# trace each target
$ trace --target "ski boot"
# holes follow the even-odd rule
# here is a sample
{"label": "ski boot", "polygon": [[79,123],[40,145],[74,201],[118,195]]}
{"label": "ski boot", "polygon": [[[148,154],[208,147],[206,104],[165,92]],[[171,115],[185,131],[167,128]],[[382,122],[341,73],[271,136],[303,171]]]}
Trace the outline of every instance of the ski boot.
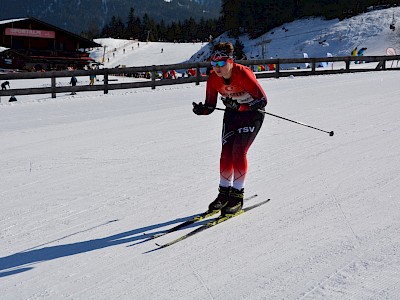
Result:
{"label": "ski boot", "polygon": [[225,187],[219,186],[219,193],[217,197],[214,201],[209,204],[209,211],[219,211],[228,203],[231,189],[231,187]]}
{"label": "ski boot", "polygon": [[221,215],[225,216],[230,215],[234,215],[238,213],[242,208],[243,207],[244,189],[239,190],[234,188],[232,188],[230,194],[229,200],[227,204],[223,207],[221,211]]}

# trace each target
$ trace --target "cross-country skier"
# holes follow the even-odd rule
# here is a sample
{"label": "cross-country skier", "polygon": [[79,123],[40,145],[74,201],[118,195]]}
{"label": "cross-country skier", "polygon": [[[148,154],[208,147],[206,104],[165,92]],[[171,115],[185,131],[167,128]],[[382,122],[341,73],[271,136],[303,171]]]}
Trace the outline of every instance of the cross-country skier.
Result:
{"label": "cross-country skier", "polygon": [[263,123],[264,115],[261,111],[267,104],[267,98],[265,93],[250,68],[233,62],[234,49],[231,43],[219,43],[214,46],[211,58],[211,64],[213,68],[207,81],[205,103],[193,103],[193,112],[198,115],[207,115],[213,112],[217,103],[218,93],[221,94],[221,99],[226,107],[223,120],[222,137],[222,149],[220,159],[220,174],[219,193],[217,197],[209,206],[209,210],[221,210],[222,215],[236,214],[243,206],[244,185],[247,172],[247,152],[257,135]]}

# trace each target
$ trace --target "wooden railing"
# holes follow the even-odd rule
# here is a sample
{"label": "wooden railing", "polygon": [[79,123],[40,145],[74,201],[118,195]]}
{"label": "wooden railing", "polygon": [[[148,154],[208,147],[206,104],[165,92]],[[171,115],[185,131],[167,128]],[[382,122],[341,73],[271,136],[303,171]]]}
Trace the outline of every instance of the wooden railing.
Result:
{"label": "wooden railing", "polygon": [[[0,74],[0,82],[15,80],[27,79],[50,78],[50,87],[34,88],[10,89],[0,91],[0,96],[30,95],[33,94],[51,94],[54,99],[58,93],[85,91],[97,91],[102,90],[106,94],[111,90],[150,87],[154,89],[158,86],[191,83],[199,84],[199,83],[207,80],[207,76],[202,75],[202,71],[209,66],[209,62],[200,62],[196,63],[185,63],[165,65],[121,68],[89,70],[67,71],[35,72],[23,72]],[[253,66],[275,64],[275,71],[260,72],[256,72],[257,78],[275,78],[293,76],[301,76],[361,72],[391,70],[400,70],[397,63],[400,59],[400,55],[393,56],[370,56],[356,57],[352,56],[340,57],[304,58],[271,59],[263,60],[240,60],[236,62],[248,66]],[[56,78],[76,76],[88,76],[92,74],[97,75],[103,75],[104,78],[102,84],[69,86],[56,86]],[[175,79],[165,79],[159,80],[157,74],[164,70],[186,70],[192,68],[196,68],[196,76],[190,77],[182,77]],[[117,83],[113,83],[108,76],[113,75],[120,75],[131,76],[145,73],[151,73],[150,79],[146,80],[142,79],[133,82]],[[320,63],[333,63],[332,68],[319,68]],[[373,62],[378,64],[370,64],[366,65],[353,63],[360,60],[371,63]],[[307,62],[311,68],[299,68],[295,66],[305,65]]]}

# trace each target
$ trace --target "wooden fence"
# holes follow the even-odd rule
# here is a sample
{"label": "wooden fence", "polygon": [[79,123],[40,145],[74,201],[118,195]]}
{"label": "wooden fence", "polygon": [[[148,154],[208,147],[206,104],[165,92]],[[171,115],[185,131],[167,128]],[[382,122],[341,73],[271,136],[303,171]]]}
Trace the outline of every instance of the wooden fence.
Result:
{"label": "wooden fence", "polygon": [[[104,91],[105,95],[110,90],[150,87],[154,89],[158,86],[179,84],[194,83],[197,85],[202,82],[207,80],[207,76],[202,75],[201,71],[209,66],[209,62],[199,62],[197,63],[185,63],[165,65],[121,68],[89,70],[67,71],[35,72],[28,72],[0,74],[0,83],[9,80],[48,78],[50,79],[50,87],[14,89],[0,90],[0,96],[30,95],[33,94],[51,94],[54,99],[57,93],[85,91]],[[400,59],[400,55],[392,56],[370,56],[356,57],[352,56],[340,57],[306,58],[298,58],[255,60],[241,60],[236,62],[244,65],[251,66],[274,64],[276,65],[275,71],[260,72],[256,72],[257,78],[275,78],[293,76],[301,76],[363,72],[389,70],[400,70],[397,63]],[[92,74],[96,75],[103,75],[103,80],[102,84],[69,86],[56,86],[56,78],[76,76],[88,76]],[[192,68],[196,68],[196,76],[190,77],[182,77],[175,79],[165,79],[159,80],[158,73],[164,70],[186,70]],[[113,75],[131,76],[148,73],[151,75],[149,80],[141,79],[133,82],[117,83],[113,83],[108,76]],[[333,63],[332,68],[318,68],[321,63]],[[365,65],[353,63],[360,60],[371,63],[377,63]],[[297,67],[300,65],[304,65],[307,63],[311,66],[307,69]]]}

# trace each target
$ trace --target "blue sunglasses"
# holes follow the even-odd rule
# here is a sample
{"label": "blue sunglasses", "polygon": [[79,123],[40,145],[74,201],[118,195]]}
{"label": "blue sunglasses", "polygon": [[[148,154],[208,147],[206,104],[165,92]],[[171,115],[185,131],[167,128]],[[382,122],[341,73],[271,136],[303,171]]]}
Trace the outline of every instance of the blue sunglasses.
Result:
{"label": "blue sunglasses", "polygon": [[211,65],[214,67],[222,67],[226,65],[227,63],[227,61],[211,61]]}

